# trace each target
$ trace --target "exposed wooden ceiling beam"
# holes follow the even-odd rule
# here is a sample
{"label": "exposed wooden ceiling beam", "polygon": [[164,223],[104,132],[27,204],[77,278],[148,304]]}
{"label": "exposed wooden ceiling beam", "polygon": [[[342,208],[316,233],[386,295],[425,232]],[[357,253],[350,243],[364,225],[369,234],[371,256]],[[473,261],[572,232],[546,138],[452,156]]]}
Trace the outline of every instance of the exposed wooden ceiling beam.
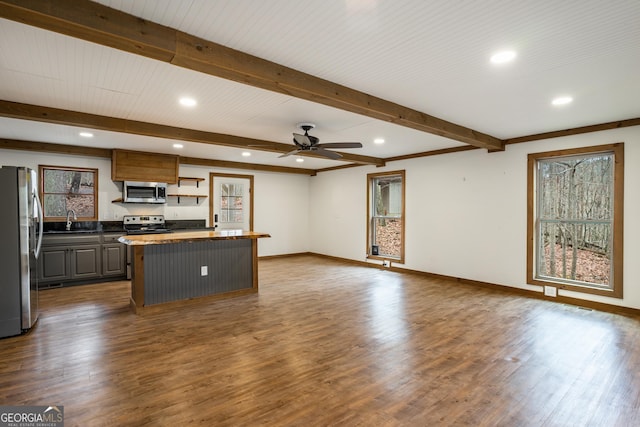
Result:
{"label": "exposed wooden ceiling beam", "polygon": [[0,5],[0,16],[19,22],[166,62],[200,72],[307,100],[452,139],[492,151],[504,150],[504,143],[500,139],[383,99],[226,47],[211,41],[206,40],[85,0],[62,2],[54,0],[1,0]]}
{"label": "exposed wooden ceiling beam", "polygon": [[0,5],[0,16],[7,19],[85,40],[95,43],[166,62],[170,62],[175,54],[176,36],[176,30],[119,11],[88,0],[72,1],[40,0],[1,0]]}
{"label": "exposed wooden ceiling beam", "polygon": [[561,130],[542,133],[508,139],[504,140],[505,144],[513,144],[533,141],[560,137],[593,132],[608,130],[640,125],[640,118],[629,119],[592,125],[575,128]]}
{"label": "exposed wooden ceiling beam", "polygon": [[493,150],[503,150],[504,146],[501,140],[473,130],[341,85],[223,46],[219,44],[195,37],[181,32],[177,32],[177,47],[176,54],[171,63],[193,70],[272,91],[385,121],[456,140],[478,147]]}
{"label": "exposed wooden ceiling beam", "polygon": [[238,162],[207,159],[190,157],[184,157],[180,156],[179,159],[180,164],[187,164],[192,165],[225,168],[273,172],[290,173],[308,175],[313,176],[317,175],[317,171],[312,169],[297,168],[266,165],[251,163]]}
{"label": "exposed wooden ceiling beam", "polygon": [[[0,116],[19,119],[32,120],[56,124],[82,127],[169,139],[224,146],[228,147],[284,153],[292,150],[293,145],[216,133],[123,119],[96,115],[60,109],[0,100]],[[381,166],[385,164],[383,159],[368,156],[340,153],[344,157],[340,160],[362,164],[370,164]],[[315,157],[321,157],[311,153],[302,153],[300,154]]]}
{"label": "exposed wooden ceiling beam", "polygon": [[[70,145],[0,138],[0,149],[9,149],[26,151],[43,152],[71,155],[74,155],[112,159],[112,149]],[[179,160],[180,164],[239,169],[299,174],[315,176],[317,171],[309,169],[275,166],[249,163],[224,161],[200,158],[179,156]]]}
{"label": "exposed wooden ceiling beam", "polygon": [[[629,119],[585,126],[519,137],[504,140],[505,144],[508,145],[535,141],[568,136],[586,133],[610,130],[634,126],[640,126],[640,118]],[[480,147],[466,146],[454,147],[404,155],[384,158],[386,163],[417,158],[448,154],[474,150]],[[354,167],[359,166],[352,164],[344,165],[334,166],[317,170],[318,173]]]}
{"label": "exposed wooden ceiling beam", "polygon": [[0,149],[9,149],[25,151],[44,152],[71,155],[76,155],[111,159],[112,153],[111,149],[60,144],[49,143],[45,142],[18,140],[12,139],[0,138]]}

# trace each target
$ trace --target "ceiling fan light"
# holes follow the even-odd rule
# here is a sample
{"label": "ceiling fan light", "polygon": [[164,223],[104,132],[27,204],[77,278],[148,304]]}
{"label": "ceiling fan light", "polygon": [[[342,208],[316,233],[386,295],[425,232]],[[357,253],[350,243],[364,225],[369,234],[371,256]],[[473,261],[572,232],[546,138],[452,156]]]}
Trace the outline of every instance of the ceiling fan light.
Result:
{"label": "ceiling fan light", "polygon": [[296,133],[293,133],[293,140],[294,144],[297,148],[290,152],[282,154],[278,157],[285,157],[305,151],[311,151],[320,156],[328,158],[333,160],[337,160],[343,157],[340,153],[332,151],[329,149],[346,148],[362,148],[362,143],[356,142],[320,143],[320,139],[307,133],[316,126],[311,123],[298,123],[299,127],[304,130],[304,135]]}

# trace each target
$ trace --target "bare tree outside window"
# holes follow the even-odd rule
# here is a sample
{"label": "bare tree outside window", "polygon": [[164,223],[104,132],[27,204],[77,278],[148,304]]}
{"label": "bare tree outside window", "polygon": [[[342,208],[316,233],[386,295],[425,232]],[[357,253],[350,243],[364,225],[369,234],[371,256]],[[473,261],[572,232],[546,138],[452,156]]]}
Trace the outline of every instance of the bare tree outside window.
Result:
{"label": "bare tree outside window", "polygon": [[45,221],[63,220],[69,210],[73,210],[79,220],[97,220],[98,216],[97,207],[97,185],[98,169],[75,168],[52,166],[40,166],[40,180],[42,201]]}
{"label": "bare tree outside window", "polygon": [[555,155],[544,153],[530,156],[530,167],[535,175],[535,186],[529,190],[535,193],[533,216],[533,235],[536,246],[530,249],[534,254],[532,280],[555,282],[568,289],[580,289],[601,290],[610,294],[617,286],[616,280],[621,281],[621,275],[615,276],[615,262],[621,236],[617,229],[622,227],[622,221],[617,221],[616,211],[622,203],[616,180],[621,179],[620,171],[622,160],[622,148],[600,151],[589,151],[573,150]]}
{"label": "bare tree outside window", "polygon": [[[395,259],[399,262],[404,262],[404,171],[372,174],[368,176],[369,223],[368,254],[372,257]],[[377,250],[377,255],[373,250],[374,246]]]}

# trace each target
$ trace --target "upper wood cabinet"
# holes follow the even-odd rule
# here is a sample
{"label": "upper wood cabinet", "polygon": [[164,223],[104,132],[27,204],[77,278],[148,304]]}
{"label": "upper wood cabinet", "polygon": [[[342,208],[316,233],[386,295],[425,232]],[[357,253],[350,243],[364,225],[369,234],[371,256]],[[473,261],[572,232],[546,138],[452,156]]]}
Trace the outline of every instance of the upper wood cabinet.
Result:
{"label": "upper wood cabinet", "polygon": [[164,183],[174,184],[178,182],[179,157],[175,155],[150,153],[134,151],[114,149],[112,152],[112,181],[119,181],[165,182]]}

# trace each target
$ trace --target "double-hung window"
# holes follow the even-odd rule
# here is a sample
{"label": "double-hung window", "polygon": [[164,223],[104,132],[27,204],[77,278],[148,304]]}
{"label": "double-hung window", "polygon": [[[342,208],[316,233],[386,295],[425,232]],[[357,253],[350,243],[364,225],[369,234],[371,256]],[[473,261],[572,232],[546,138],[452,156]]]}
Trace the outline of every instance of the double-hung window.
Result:
{"label": "double-hung window", "polygon": [[527,270],[528,282],[532,284],[556,286],[563,289],[622,298],[623,182],[623,170],[624,144],[610,145],[532,154],[528,157],[528,255]]}
{"label": "double-hung window", "polygon": [[400,263],[404,263],[404,205],[405,183],[405,170],[391,172],[368,174],[367,180],[368,186],[368,240],[367,245],[369,258],[373,258],[394,260]]}

